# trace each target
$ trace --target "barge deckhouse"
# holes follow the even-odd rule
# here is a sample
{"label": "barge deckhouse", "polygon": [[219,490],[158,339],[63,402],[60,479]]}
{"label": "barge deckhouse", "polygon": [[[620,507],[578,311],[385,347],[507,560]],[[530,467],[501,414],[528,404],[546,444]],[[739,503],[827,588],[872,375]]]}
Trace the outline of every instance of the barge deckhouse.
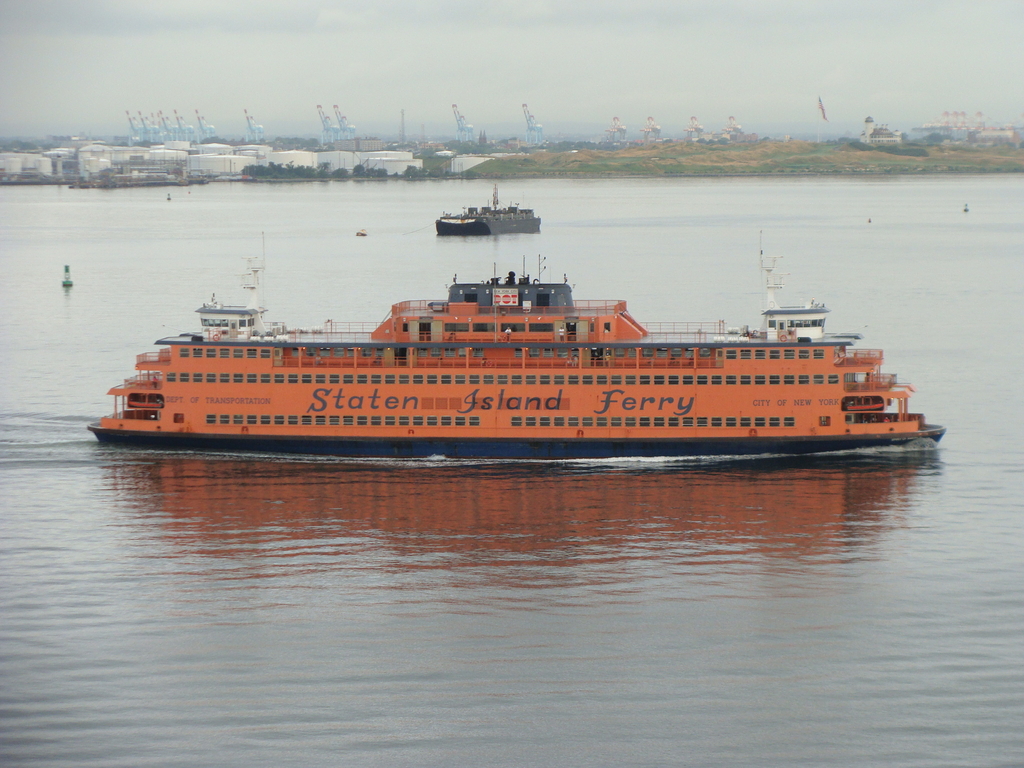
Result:
{"label": "barge deckhouse", "polygon": [[250,260],[247,305],[226,306],[214,300],[197,310],[202,330],[157,340],[158,351],[137,356],[136,375],[108,391],[115,399],[114,413],[89,426],[100,441],[188,449],[232,449],[379,457],[445,457],[550,459],[716,455],[799,454],[939,440],[946,431],[909,407],[913,387],[882,371],[882,350],[852,348],[859,335],[825,334],[826,306],[813,301],[803,306],[777,306],[775,299],[782,282],[772,259],[763,264],[768,297],[759,328],[727,327],[724,322],[640,323],[629,314],[625,301],[577,301],[568,283],[545,283],[512,273],[478,283],[453,282],[444,300],[398,302],[381,324],[327,322],[321,327],[297,330],[265,321],[257,297],[262,267]]}

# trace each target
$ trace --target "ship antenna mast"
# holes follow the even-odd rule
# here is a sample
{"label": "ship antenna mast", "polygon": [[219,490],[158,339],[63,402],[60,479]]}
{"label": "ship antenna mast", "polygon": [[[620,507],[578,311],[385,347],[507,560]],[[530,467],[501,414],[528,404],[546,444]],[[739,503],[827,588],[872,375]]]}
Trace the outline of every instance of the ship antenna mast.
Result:
{"label": "ship antenna mast", "polygon": [[495,210],[498,209],[499,205],[498,188],[496,183],[493,189],[492,205]]}
{"label": "ship antenna mast", "polygon": [[775,294],[784,287],[783,277],[788,273],[776,273],[777,263],[781,257],[772,256],[766,258],[763,249],[763,243],[760,239],[762,235],[759,234],[760,268],[764,275],[766,296],[766,309],[777,308],[776,298]]}
{"label": "ship antenna mast", "polygon": [[540,280],[543,274],[547,269],[546,264],[546,257],[542,257],[539,253],[538,255],[538,264],[537,279]]}

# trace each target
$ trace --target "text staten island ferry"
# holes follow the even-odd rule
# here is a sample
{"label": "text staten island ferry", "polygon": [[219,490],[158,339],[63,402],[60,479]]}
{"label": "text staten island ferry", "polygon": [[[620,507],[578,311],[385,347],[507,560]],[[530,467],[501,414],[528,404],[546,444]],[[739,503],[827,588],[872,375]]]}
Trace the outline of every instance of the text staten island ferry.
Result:
{"label": "text staten island ferry", "polygon": [[100,441],[184,449],[251,450],[367,457],[583,458],[801,454],[939,440],[946,429],[931,425],[908,405],[913,387],[882,371],[883,351],[851,349],[858,336],[825,334],[826,306],[813,301],[803,306],[777,306],[775,297],[782,284],[772,259],[764,265],[767,299],[760,329],[729,328],[723,323],[640,323],[629,314],[625,301],[579,301],[567,283],[546,283],[512,274],[478,283],[454,282],[445,300],[398,302],[379,326],[328,322],[322,327],[296,330],[265,321],[258,299],[262,266],[251,260],[245,285],[250,297],[245,307],[208,303],[198,310],[202,331],[158,340],[159,351],[137,356],[136,375],[108,392],[115,397],[114,413],[89,426]]}

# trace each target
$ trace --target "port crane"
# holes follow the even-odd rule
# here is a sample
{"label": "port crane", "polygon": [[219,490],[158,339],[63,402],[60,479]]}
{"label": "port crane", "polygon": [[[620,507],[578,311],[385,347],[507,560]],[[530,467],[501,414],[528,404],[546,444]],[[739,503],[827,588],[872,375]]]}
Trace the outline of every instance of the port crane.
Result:
{"label": "port crane", "polygon": [[696,116],[691,116],[686,132],[688,136],[691,140],[697,140],[703,133],[704,128],[699,122]]}
{"label": "port crane", "polygon": [[129,125],[128,146],[133,146],[143,140],[143,128],[141,120],[137,120],[131,116],[130,112],[126,109],[126,114]]}
{"label": "port crane", "polygon": [[644,143],[650,143],[659,140],[661,136],[661,126],[655,122],[654,118],[650,116],[647,119],[645,127],[640,130],[644,136]]}
{"label": "port crane", "polygon": [[264,129],[262,125],[257,125],[252,115],[250,115],[246,109],[244,111],[247,127],[245,138],[246,143],[262,143],[264,139]]}
{"label": "port crane", "polygon": [[730,139],[735,139],[738,135],[742,134],[742,126],[737,123],[734,116],[729,116],[727,123],[723,131]]}
{"label": "port crane", "polygon": [[530,113],[526,102],[522,106],[527,125],[526,132],[526,145],[538,145],[543,143],[543,126],[536,123],[535,117]]}
{"label": "port crane", "polygon": [[176,123],[178,136],[178,140],[184,141],[193,142],[195,137],[195,128],[191,125],[186,124],[183,117],[178,114],[176,110],[173,110],[175,123]]}
{"label": "port crane", "polygon": [[325,113],[321,105],[317,104],[317,109],[322,125],[321,140],[321,144],[328,145],[335,141],[339,140],[339,130],[335,127],[331,121],[330,116]]}
{"label": "port crane", "polygon": [[348,123],[346,116],[341,114],[339,106],[337,104],[333,106],[338,125],[339,139],[348,140],[354,140],[356,133],[356,127]]}
{"label": "port crane", "polygon": [[627,130],[625,125],[621,122],[618,116],[613,117],[611,127],[605,130],[606,134],[608,134],[608,141],[612,143],[620,141],[625,141]]}
{"label": "port crane", "polygon": [[461,142],[473,142],[474,138],[474,129],[473,125],[467,123],[465,118],[460,112],[456,104],[453,104],[452,107],[457,124],[457,140]]}
{"label": "port crane", "polygon": [[215,126],[208,124],[198,111],[199,110],[195,110],[201,137],[201,141],[213,138],[216,134]]}

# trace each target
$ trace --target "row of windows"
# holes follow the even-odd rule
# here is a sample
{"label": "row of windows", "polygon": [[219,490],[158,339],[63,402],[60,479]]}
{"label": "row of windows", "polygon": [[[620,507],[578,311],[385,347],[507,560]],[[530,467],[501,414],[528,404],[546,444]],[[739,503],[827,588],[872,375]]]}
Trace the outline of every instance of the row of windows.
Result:
{"label": "row of windows", "polygon": [[[165,375],[168,382],[244,383],[361,384],[515,384],[624,385],[735,385],[826,384],[826,374],[764,375],[582,375],[462,374],[280,374],[204,373],[171,372]],[[827,374],[827,384],[839,384],[839,374]]]}
{"label": "row of windows", "polygon": [[241,425],[343,426],[480,426],[480,416],[349,416],[272,415],[206,414],[206,424]]}
{"label": "row of windows", "polygon": [[[697,427],[796,427],[795,417],[588,417],[512,416],[509,424],[514,427]],[[378,416],[242,415],[206,414],[206,423],[228,425],[327,426],[480,426],[480,416]],[[830,417],[820,417],[821,426],[829,426]]]}
{"label": "row of windows", "polygon": [[599,427],[724,427],[796,427],[795,417],[543,417],[525,417],[513,416],[511,420],[511,426]]}
{"label": "row of windows", "polygon": [[[825,359],[824,348],[807,349],[733,349],[717,350],[728,359],[812,359]],[[180,347],[179,356],[185,358],[271,358],[271,348],[196,348]],[[694,348],[642,348],[642,357],[694,357]],[[306,348],[306,356],[333,356],[338,357],[355,356],[355,348]],[[636,357],[636,348],[603,349],[600,356],[613,357]],[[531,349],[528,356],[567,357],[567,349]],[[363,357],[383,356],[383,348],[359,348]],[[464,348],[444,349],[445,356],[465,356]],[[711,357],[711,348],[701,348],[698,352],[698,357]],[[435,348],[430,351],[435,356],[441,356],[442,350]],[[483,349],[474,349],[474,355],[483,356]],[[421,356],[427,355],[427,348],[418,349]],[[293,348],[293,356],[298,356],[298,348]]]}

